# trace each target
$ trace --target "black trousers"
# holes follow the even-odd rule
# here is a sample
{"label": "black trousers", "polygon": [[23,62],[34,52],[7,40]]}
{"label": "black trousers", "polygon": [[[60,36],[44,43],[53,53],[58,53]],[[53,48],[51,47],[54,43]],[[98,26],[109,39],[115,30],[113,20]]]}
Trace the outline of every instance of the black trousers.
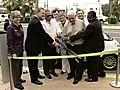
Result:
{"label": "black trousers", "polygon": [[[55,71],[55,65],[56,59],[44,59],[43,62],[43,67],[45,76],[46,75],[52,73],[56,72]],[[43,49],[46,49],[42,51],[42,56],[55,56],[59,54],[56,52],[56,48],[54,46],[53,48],[48,46],[48,47]]]}
{"label": "black trousers", "polygon": [[[81,79],[83,74],[83,59],[81,58],[82,59],[79,58],[70,58],[68,59],[69,61],[71,73],[70,71],[70,75],[74,77],[74,79]],[[77,45],[73,46],[67,45],[68,48],[73,51],[77,54],[82,54],[82,45]],[[76,59],[79,61],[79,63],[75,60]]]}
{"label": "black trousers", "polygon": [[92,79],[93,80],[98,80],[98,61],[100,58],[100,56],[90,56],[92,57],[87,57],[87,68],[88,78]]}
{"label": "black trousers", "polygon": [[99,57],[98,64],[98,73],[100,74],[104,74],[105,73],[104,70],[103,61],[101,57]]}
{"label": "black trousers", "polygon": [[[21,84],[20,80],[21,78],[22,72],[23,62],[22,64],[23,60],[16,59],[16,61],[14,58],[12,61],[11,59],[12,72],[13,81],[14,85],[15,86],[19,84]],[[18,53],[17,55],[18,57],[22,57],[23,55],[23,53]]]}
{"label": "black trousers", "polygon": [[[26,60],[28,61],[28,65],[30,74],[31,82],[32,82],[36,81],[39,74],[38,65],[38,60],[36,59],[28,59],[30,60]],[[38,56],[38,54],[32,53],[27,53],[27,56]]]}

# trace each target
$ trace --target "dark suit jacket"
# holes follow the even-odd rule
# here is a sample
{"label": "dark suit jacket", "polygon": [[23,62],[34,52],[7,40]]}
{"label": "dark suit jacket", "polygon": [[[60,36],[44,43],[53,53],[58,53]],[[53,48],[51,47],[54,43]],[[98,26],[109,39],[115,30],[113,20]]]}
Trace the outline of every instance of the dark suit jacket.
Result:
{"label": "dark suit jacket", "polygon": [[4,29],[6,32],[8,25],[9,27],[10,23],[8,19],[6,19],[4,25]]}
{"label": "dark suit jacket", "polygon": [[83,49],[83,50],[85,53],[89,53],[100,52],[104,50],[104,38],[102,32],[102,27],[100,22],[96,19],[95,21],[89,24],[86,28],[87,29],[81,32],[78,32],[77,34],[70,37],[70,40],[73,41],[74,41],[80,38],[84,38]]}
{"label": "dark suit jacket", "polygon": [[31,53],[40,54],[41,52],[41,46],[42,42],[44,42],[53,43],[53,39],[47,34],[43,28],[41,23],[37,17],[35,16],[34,16],[29,23],[27,30],[27,37],[25,41],[25,49],[27,53]]}
{"label": "dark suit jacket", "polygon": [[8,53],[11,54],[15,54],[20,55],[18,54],[23,53],[23,44],[24,38],[24,34],[23,30],[22,25],[17,26],[13,23],[11,23],[6,30],[7,30],[7,39],[8,49]]}

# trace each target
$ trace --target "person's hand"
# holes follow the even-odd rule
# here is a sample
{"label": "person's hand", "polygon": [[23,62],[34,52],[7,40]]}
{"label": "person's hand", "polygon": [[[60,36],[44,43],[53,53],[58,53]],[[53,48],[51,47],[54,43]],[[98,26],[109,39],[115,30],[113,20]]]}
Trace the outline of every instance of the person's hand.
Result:
{"label": "person's hand", "polygon": [[56,47],[60,46],[59,45],[59,44],[55,42],[56,43],[51,44],[54,45]]}
{"label": "person's hand", "polygon": [[16,54],[12,54],[12,57],[17,57],[17,55]]}
{"label": "person's hand", "polygon": [[55,48],[55,46],[53,44],[55,43],[50,44],[52,43],[48,43],[48,44],[51,48]]}
{"label": "person's hand", "polygon": [[69,37],[63,37],[64,42],[65,41],[69,41]]}

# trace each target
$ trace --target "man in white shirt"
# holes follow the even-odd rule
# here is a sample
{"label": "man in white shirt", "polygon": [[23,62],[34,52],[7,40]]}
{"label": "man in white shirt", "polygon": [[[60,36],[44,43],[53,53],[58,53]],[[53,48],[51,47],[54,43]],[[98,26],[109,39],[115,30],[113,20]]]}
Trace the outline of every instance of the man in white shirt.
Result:
{"label": "man in white shirt", "polygon": [[[52,12],[50,10],[46,10],[45,13],[45,18],[42,23],[43,27],[46,32],[47,33],[48,33],[50,37],[54,40],[53,44],[48,44],[50,43],[43,42],[42,46],[43,48],[42,55],[45,56],[54,56],[59,54],[56,52],[56,46],[55,39],[59,33],[61,33],[59,29],[57,28],[56,27],[57,24],[55,23],[58,23],[53,20],[52,19]],[[45,76],[49,79],[52,79],[51,75],[49,74],[51,74],[56,77],[58,77],[58,76],[55,72],[55,61],[57,60],[53,59],[48,59],[50,60],[44,60],[43,63],[43,67]]]}
{"label": "man in white shirt", "polygon": [[[66,71],[69,75],[70,71],[70,67],[69,64],[68,59],[62,59],[62,69],[61,74],[64,74]],[[63,14],[61,14],[60,17],[59,21],[59,25],[61,28],[62,29],[65,27],[68,22],[68,20],[67,20],[65,15]],[[66,50],[62,49],[61,52],[62,55],[65,55],[66,54]]]}

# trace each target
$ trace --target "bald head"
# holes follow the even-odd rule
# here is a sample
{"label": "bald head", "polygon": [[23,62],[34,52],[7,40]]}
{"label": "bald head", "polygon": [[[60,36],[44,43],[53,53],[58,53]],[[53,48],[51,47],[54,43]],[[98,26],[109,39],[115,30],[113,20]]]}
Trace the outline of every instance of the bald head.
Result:
{"label": "bald head", "polygon": [[72,10],[70,11],[69,11],[67,15],[70,16],[76,16],[75,12]]}
{"label": "bald head", "polygon": [[50,22],[49,21],[51,20],[52,16],[52,12],[50,10],[46,10],[45,13],[45,17],[46,21]]}
{"label": "bald head", "polygon": [[68,19],[71,24],[74,24],[76,19],[76,15],[74,11],[70,11],[69,13],[68,11]]}

